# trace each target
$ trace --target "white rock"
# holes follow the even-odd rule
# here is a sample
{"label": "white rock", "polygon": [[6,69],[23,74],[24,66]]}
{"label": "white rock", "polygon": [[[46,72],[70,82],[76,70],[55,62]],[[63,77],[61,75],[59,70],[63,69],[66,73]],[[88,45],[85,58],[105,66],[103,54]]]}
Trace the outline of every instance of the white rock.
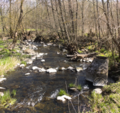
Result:
{"label": "white rock", "polygon": [[4,96],[4,93],[2,92],[0,92],[0,96]]}
{"label": "white rock", "polygon": [[28,64],[32,64],[33,62],[34,61],[30,60],[26,63]]}
{"label": "white rock", "polygon": [[83,70],[83,68],[81,67],[76,67],[76,71],[79,72]]}
{"label": "white rock", "polygon": [[39,72],[44,72],[47,71],[43,68],[39,68]]}
{"label": "white rock", "polygon": [[83,62],[83,59],[80,59],[80,62]]}
{"label": "white rock", "polygon": [[99,88],[95,88],[97,89],[92,90],[96,92],[94,93],[101,94],[102,92],[103,91]]}
{"label": "white rock", "polygon": [[34,60],[36,59],[36,58],[35,56],[30,59]]}
{"label": "white rock", "polygon": [[35,70],[39,70],[39,67],[35,66],[33,66],[32,69]]}
{"label": "white rock", "polygon": [[5,89],[7,88],[1,87],[0,86],[0,91],[1,89]]}
{"label": "white rock", "polygon": [[61,96],[65,99],[69,100],[73,99],[69,96],[65,95]]}
{"label": "white rock", "polygon": [[41,62],[45,62],[44,58],[43,60],[42,58]]}
{"label": "white rock", "polygon": [[44,53],[44,55],[48,55],[48,53]]}
{"label": "white rock", "polygon": [[30,73],[26,73],[25,75],[28,76],[26,75],[30,75]]}
{"label": "white rock", "polygon": [[90,60],[89,58],[89,62],[92,62],[93,61],[92,57]]}
{"label": "white rock", "polygon": [[50,68],[51,69],[47,69],[46,72],[51,73],[56,73],[58,71],[56,69]]}
{"label": "white rock", "polygon": [[86,86],[83,86],[83,90],[89,90],[89,89],[88,85],[84,85]]}
{"label": "white rock", "polygon": [[49,46],[53,45],[53,43],[47,43],[48,47]]}
{"label": "white rock", "polygon": [[6,78],[0,78],[0,83],[6,80]]}
{"label": "white rock", "polygon": [[21,64],[20,66],[21,68],[25,67],[25,64]]}
{"label": "white rock", "polygon": [[58,95],[57,100],[63,101],[61,102],[65,102],[67,100],[63,98],[65,97],[59,96]]}
{"label": "white rock", "polygon": [[30,66],[27,66],[26,69],[30,69]]}
{"label": "white rock", "polygon": [[70,66],[66,69],[73,70],[74,68]]}
{"label": "white rock", "polygon": [[44,44],[42,45],[45,47],[48,45]]}
{"label": "white rock", "polygon": [[57,52],[57,54],[60,54],[60,52]]}
{"label": "white rock", "polygon": [[66,70],[66,68],[65,67],[61,67],[61,70]]}
{"label": "white rock", "polygon": [[63,52],[67,52],[67,50],[65,49],[63,49]]}
{"label": "white rock", "polygon": [[67,100],[65,99],[69,100],[73,99],[72,98],[66,95],[62,95],[64,96],[59,96],[58,95],[57,100],[63,101],[61,102],[65,102]]}

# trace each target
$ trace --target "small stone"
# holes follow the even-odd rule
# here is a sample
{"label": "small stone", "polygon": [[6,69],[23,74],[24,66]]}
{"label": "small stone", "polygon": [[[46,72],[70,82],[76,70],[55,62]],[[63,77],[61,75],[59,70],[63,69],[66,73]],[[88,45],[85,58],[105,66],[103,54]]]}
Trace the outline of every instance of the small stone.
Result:
{"label": "small stone", "polygon": [[25,75],[28,76],[26,75],[30,75],[30,73],[26,73]]}
{"label": "small stone", "polygon": [[59,70],[62,71],[67,69],[65,67],[61,67]]}
{"label": "small stone", "polygon": [[25,66],[25,64],[21,64],[20,67],[20,68],[24,68]]}
{"label": "small stone", "polygon": [[99,88],[95,88],[97,89],[92,90],[96,92],[94,93],[101,94],[102,92],[103,91]]}
{"label": "small stone", "polygon": [[53,43],[47,43],[48,47],[49,46],[53,45]]}
{"label": "small stone", "polygon": [[78,91],[77,88],[69,88],[69,90],[76,92]]}
{"label": "small stone", "polygon": [[56,73],[58,71],[55,69],[52,68],[45,70],[49,73]]}
{"label": "small stone", "polygon": [[5,89],[7,88],[1,87],[0,86],[0,91],[1,89]]}
{"label": "small stone", "polygon": [[70,66],[66,69],[73,70],[74,68]]}
{"label": "small stone", "polygon": [[0,92],[0,96],[4,96],[4,93],[2,92]]}
{"label": "small stone", "polygon": [[83,68],[81,67],[76,67],[76,71],[79,72],[83,70]]}
{"label": "small stone", "polygon": [[60,54],[60,52],[57,52],[57,54]]}
{"label": "small stone", "polygon": [[32,69],[34,70],[38,70],[40,69],[36,66],[33,66]]}
{"label": "small stone", "polygon": [[7,79],[5,78],[0,78],[0,83],[4,81],[5,80]]}
{"label": "small stone", "polygon": [[89,90],[89,89],[88,85],[84,85],[86,86],[83,86],[83,90]]}
{"label": "small stone", "polygon": [[29,65],[33,63],[33,62],[34,61],[30,60],[26,63]]}
{"label": "small stone", "polygon": [[65,49],[63,49],[63,52],[66,53],[68,51]]}
{"label": "small stone", "polygon": [[44,72],[47,71],[43,68],[39,68],[39,72]]}
{"label": "small stone", "polygon": [[41,61],[42,63],[46,61],[44,60],[43,58]]}
{"label": "small stone", "polygon": [[36,58],[35,56],[30,59],[34,60],[36,59]]}

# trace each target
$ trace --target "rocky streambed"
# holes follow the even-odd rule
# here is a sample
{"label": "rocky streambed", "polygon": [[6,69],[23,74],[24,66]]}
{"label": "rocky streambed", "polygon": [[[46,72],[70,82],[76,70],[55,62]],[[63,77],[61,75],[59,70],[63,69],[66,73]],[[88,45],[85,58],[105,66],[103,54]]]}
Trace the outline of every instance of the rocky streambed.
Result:
{"label": "rocky streambed", "polygon": [[[17,68],[12,72],[6,73],[10,76],[7,76],[7,80],[2,83],[1,86],[5,88],[6,91],[7,89],[11,90],[15,89],[17,91],[16,100],[17,98],[17,103],[13,106],[11,108],[5,109],[1,109],[0,113],[1,112],[14,113],[34,113],[32,112],[39,113],[53,113],[74,112],[78,110],[78,102],[81,111],[88,110],[90,109],[90,106],[89,106],[87,97],[92,89],[94,89],[92,83],[86,81],[86,79],[84,73],[81,73],[81,70],[85,70],[89,63],[82,62],[84,63],[68,61],[66,57],[65,50],[64,51],[60,51],[59,47],[55,44],[50,44],[52,43],[46,44],[42,43],[40,44],[36,44],[36,43],[32,44],[27,42],[27,45],[23,46],[21,46],[23,53],[20,50],[21,54],[28,53],[31,54],[31,58],[27,59],[26,58],[27,65],[22,64],[18,64]],[[79,98],[79,102],[78,100],[78,96],[79,92],[74,93],[70,92],[72,96],[72,101],[63,103],[60,101],[56,100],[57,94],[58,94],[60,89],[68,90],[67,89],[67,88],[70,83],[74,83],[77,82],[82,86],[82,91]],[[32,51],[30,53],[29,49],[36,50],[34,51],[36,52]],[[79,82],[77,79],[79,76]],[[30,48],[26,50],[27,47]]]}

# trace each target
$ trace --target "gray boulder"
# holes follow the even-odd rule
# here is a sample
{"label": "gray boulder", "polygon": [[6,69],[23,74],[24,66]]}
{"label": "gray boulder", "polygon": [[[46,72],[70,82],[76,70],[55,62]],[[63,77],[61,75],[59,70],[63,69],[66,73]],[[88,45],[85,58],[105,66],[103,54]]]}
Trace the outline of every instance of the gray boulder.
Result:
{"label": "gray boulder", "polygon": [[93,85],[96,86],[103,86],[107,84],[108,80],[108,62],[109,62],[107,57],[103,57],[97,56],[99,57],[94,58],[93,62],[89,65],[85,71],[86,71],[86,80],[93,82]]}

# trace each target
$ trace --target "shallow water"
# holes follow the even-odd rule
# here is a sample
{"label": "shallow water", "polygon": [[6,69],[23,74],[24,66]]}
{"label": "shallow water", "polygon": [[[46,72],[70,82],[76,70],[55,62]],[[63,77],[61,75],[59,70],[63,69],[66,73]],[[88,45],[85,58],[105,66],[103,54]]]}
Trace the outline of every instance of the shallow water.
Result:
{"label": "shallow water", "polygon": [[[7,73],[10,75],[8,76],[7,77],[7,81],[5,81],[2,85],[2,87],[4,87],[7,89],[11,90],[15,89],[17,92],[16,99],[17,97],[17,104],[11,108],[13,109],[11,110],[5,110],[4,109],[5,113],[69,113],[70,110],[73,113],[74,111],[78,109],[78,99],[73,99],[74,109],[71,103],[70,102],[68,106],[68,102],[64,103],[61,102],[56,100],[56,96],[60,89],[62,89],[66,90],[67,85],[70,83],[75,83],[76,78],[80,73],[69,71],[71,70],[62,71],[58,71],[56,74],[40,73],[39,72],[24,68],[22,69],[18,68],[13,72]],[[53,67],[51,68],[60,67],[67,67],[71,66],[76,67],[74,66],[78,66],[81,64],[78,62],[69,62],[65,55],[59,54],[61,55],[57,55],[58,50],[59,51],[62,53],[57,47],[50,46],[48,47],[44,47],[40,46],[38,51],[41,53],[48,53],[48,55],[45,55],[43,58],[45,59],[45,63],[41,63],[41,62],[39,59],[34,61],[32,65],[30,66],[47,67]],[[80,109],[83,110],[84,108],[87,109],[86,104],[88,102],[86,98],[81,96],[80,101],[81,104]],[[83,86],[88,84],[90,86],[86,80],[84,74],[81,74],[82,75],[78,77],[80,78],[78,82]],[[29,76],[25,76],[25,73],[27,73],[30,72],[30,74]],[[87,95],[90,92],[86,92]]]}

